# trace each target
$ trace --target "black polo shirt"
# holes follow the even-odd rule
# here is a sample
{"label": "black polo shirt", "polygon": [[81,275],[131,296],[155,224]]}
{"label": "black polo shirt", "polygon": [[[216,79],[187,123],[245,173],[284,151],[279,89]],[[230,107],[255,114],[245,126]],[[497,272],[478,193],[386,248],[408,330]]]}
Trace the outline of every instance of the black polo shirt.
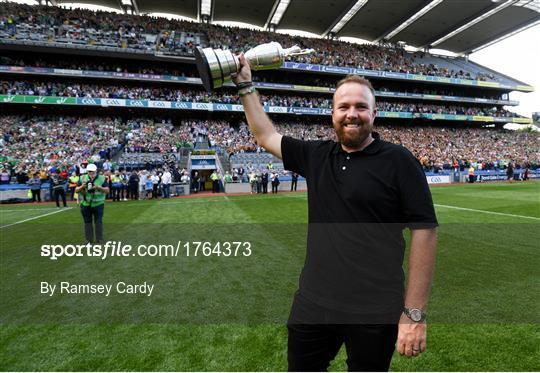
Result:
{"label": "black polo shirt", "polygon": [[383,141],[373,132],[374,141],[362,151],[348,153],[342,150],[341,145],[333,141],[303,141],[284,136],[281,143],[284,168],[304,176],[307,180],[309,219],[307,250],[305,264],[300,278],[299,291],[301,295],[322,306],[342,311],[368,315],[381,315],[391,321],[402,312],[404,293],[404,275],[402,266],[404,257],[405,243],[402,232],[406,226],[412,229],[431,228],[438,226],[431,196],[424,172],[416,158],[404,147]]}

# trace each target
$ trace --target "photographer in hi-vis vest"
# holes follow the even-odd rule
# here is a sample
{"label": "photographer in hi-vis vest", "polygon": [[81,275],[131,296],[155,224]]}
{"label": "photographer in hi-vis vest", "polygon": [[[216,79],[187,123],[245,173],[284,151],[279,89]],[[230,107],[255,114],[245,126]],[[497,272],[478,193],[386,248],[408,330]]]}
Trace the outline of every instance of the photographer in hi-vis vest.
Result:
{"label": "photographer in hi-vis vest", "polygon": [[80,207],[84,222],[85,239],[86,243],[103,243],[103,226],[102,221],[104,210],[104,205],[106,196],[109,192],[109,186],[107,180],[104,175],[98,175],[96,164],[89,164],[86,169],[87,174],[81,176],[75,192],[80,194]]}

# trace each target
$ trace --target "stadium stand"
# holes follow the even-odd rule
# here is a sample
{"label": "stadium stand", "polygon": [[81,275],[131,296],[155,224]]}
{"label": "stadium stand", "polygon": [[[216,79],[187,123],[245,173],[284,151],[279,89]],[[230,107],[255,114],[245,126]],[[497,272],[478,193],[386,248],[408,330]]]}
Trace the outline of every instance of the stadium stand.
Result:
{"label": "stadium stand", "polygon": [[449,62],[447,58],[409,53],[399,46],[360,45],[324,39],[303,38],[289,35],[204,24],[154,17],[116,14],[108,12],[93,12],[86,10],[69,10],[56,7],[43,6],[39,7],[7,2],[0,10],[0,39],[30,41],[99,47],[137,50],[151,53],[159,51],[180,55],[192,55],[195,46],[230,49],[236,52],[243,51],[262,43],[276,41],[286,45],[298,44],[303,48],[312,48],[316,50],[316,55],[300,57],[299,62],[335,66],[351,66],[370,70],[402,72],[453,78],[499,81],[501,76],[483,69],[464,60]]}
{"label": "stadium stand", "polygon": [[[23,5],[6,2],[0,9],[0,44],[5,52],[0,58],[0,107],[8,109],[1,117],[0,149],[3,172],[14,183],[37,173],[45,176],[52,167],[77,172],[82,161],[95,161],[113,172],[119,169],[159,169],[172,165],[178,178],[190,171],[190,154],[217,154],[222,173],[229,172],[241,181],[238,168],[261,173],[271,162],[276,172],[286,173],[281,162],[256,144],[241,116],[231,113],[241,110],[239,97],[231,87],[210,93],[203,90],[193,63],[193,49],[197,46],[231,49],[240,52],[267,41],[277,41],[286,46],[295,44],[317,50],[314,55],[299,57],[279,71],[259,72],[253,76],[265,108],[283,134],[305,139],[335,139],[329,116],[334,85],[346,74],[358,70],[369,76],[375,87],[379,114],[376,124],[382,138],[408,147],[428,172],[463,171],[471,165],[479,170],[503,170],[509,162],[535,170],[540,166],[539,140],[535,134],[502,130],[503,123],[530,121],[504,108],[519,103],[508,99],[508,91],[524,89],[522,83],[462,58],[448,58],[421,52],[409,53],[396,44],[360,45],[328,39],[317,39],[152,17]],[[92,49],[83,60],[77,54],[81,47]],[[61,44],[64,50],[51,49],[43,53],[39,46],[53,47]],[[327,70],[308,71],[311,66],[327,66]],[[155,59],[164,55],[175,55],[177,59]],[[117,50],[125,52],[126,58],[118,58]],[[46,103],[49,109],[46,113],[39,108]],[[22,43],[26,49],[11,48]],[[141,53],[149,56],[129,58]]]}
{"label": "stadium stand", "polygon": [[[257,169],[277,160],[256,145],[244,122],[235,125],[225,121],[210,121],[186,120],[174,126],[169,120],[158,123],[143,118],[122,122],[121,118],[28,118],[4,115],[0,120],[2,124],[0,146],[2,151],[4,168],[11,170],[74,164],[87,160],[99,162],[117,157],[119,164],[163,163],[163,154],[179,154],[183,148],[193,148],[197,137],[201,134],[208,135],[211,148],[226,152],[230,155],[233,167],[246,166],[249,162]],[[479,169],[493,169],[504,168],[505,160],[510,159],[519,164],[528,164],[535,170],[540,164],[538,137],[534,134],[496,129],[390,125],[377,125],[377,131],[388,141],[404,145],[413,152],[427,170],[452,169],[455,160],[461,165],[470,162],[480,163]],[[286,135],[309,140],[334,139],[333,129],[328,125],[299,122],[300,123],[275,124],[280,132]]]}
{"label": "stadium stand", "polygon": [[[0,81],[0,95],[31,95],[61,97],[74,97],[124,99],[141,100],[141,99],[192,102],[219,103],[241,105],[240,99],[235,92],[225,93],[208,93],[201,90],[197,91],[186,89],[174,89],[164,88],[82,84],[72,83],[61,83],[46,81]],[[500,117],[517,117],[519,116],[502,108],[488,107],[483,108],[471,106],[454,105],[418,104],[402,101],[392,102],[378,101],[377,105],[379,110],[395,112],[426,113],[491,116]],[[332,104],[330,97],[323,97],[306,94],[301,96],[279,93],[271,95],[261,94],[261,102],[266,106],[302,107],[313,108],[331,108]]]}

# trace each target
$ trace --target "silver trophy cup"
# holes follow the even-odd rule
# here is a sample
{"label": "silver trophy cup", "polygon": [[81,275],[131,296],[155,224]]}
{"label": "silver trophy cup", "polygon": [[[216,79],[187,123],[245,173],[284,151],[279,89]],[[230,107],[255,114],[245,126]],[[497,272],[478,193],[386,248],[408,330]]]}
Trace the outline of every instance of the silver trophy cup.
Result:
{"label": "silver trophy cup", "polygon": [[[238,58],[229,50],[206,48],[197,47],[195,51],[196,64],[203,84],[206,90],[210,91],[223,86],[226,82],[231,81],[231,76],[240,70],[240,66]],[[302,50],[298,45],[284,50],[278,42],[271,42],[257,46],[244,53],[247,60],[248,60],[252,70],[260,70],[273,69],[281,67],[286,57],[313,53],[314,49],[306,49]]]}

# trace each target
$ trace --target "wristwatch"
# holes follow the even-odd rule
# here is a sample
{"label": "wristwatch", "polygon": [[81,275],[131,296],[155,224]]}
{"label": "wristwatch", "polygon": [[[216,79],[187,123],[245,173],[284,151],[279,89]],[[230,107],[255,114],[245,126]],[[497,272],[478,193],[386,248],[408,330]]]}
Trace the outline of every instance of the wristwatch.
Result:
{"label": "wristwatch", "polygon": [[425,320],[427,316],[425,312],[420,309],[416,308],[408,308],[404,307],[403,311],[406,316],[410,319],[415,322],[421,322]]}

